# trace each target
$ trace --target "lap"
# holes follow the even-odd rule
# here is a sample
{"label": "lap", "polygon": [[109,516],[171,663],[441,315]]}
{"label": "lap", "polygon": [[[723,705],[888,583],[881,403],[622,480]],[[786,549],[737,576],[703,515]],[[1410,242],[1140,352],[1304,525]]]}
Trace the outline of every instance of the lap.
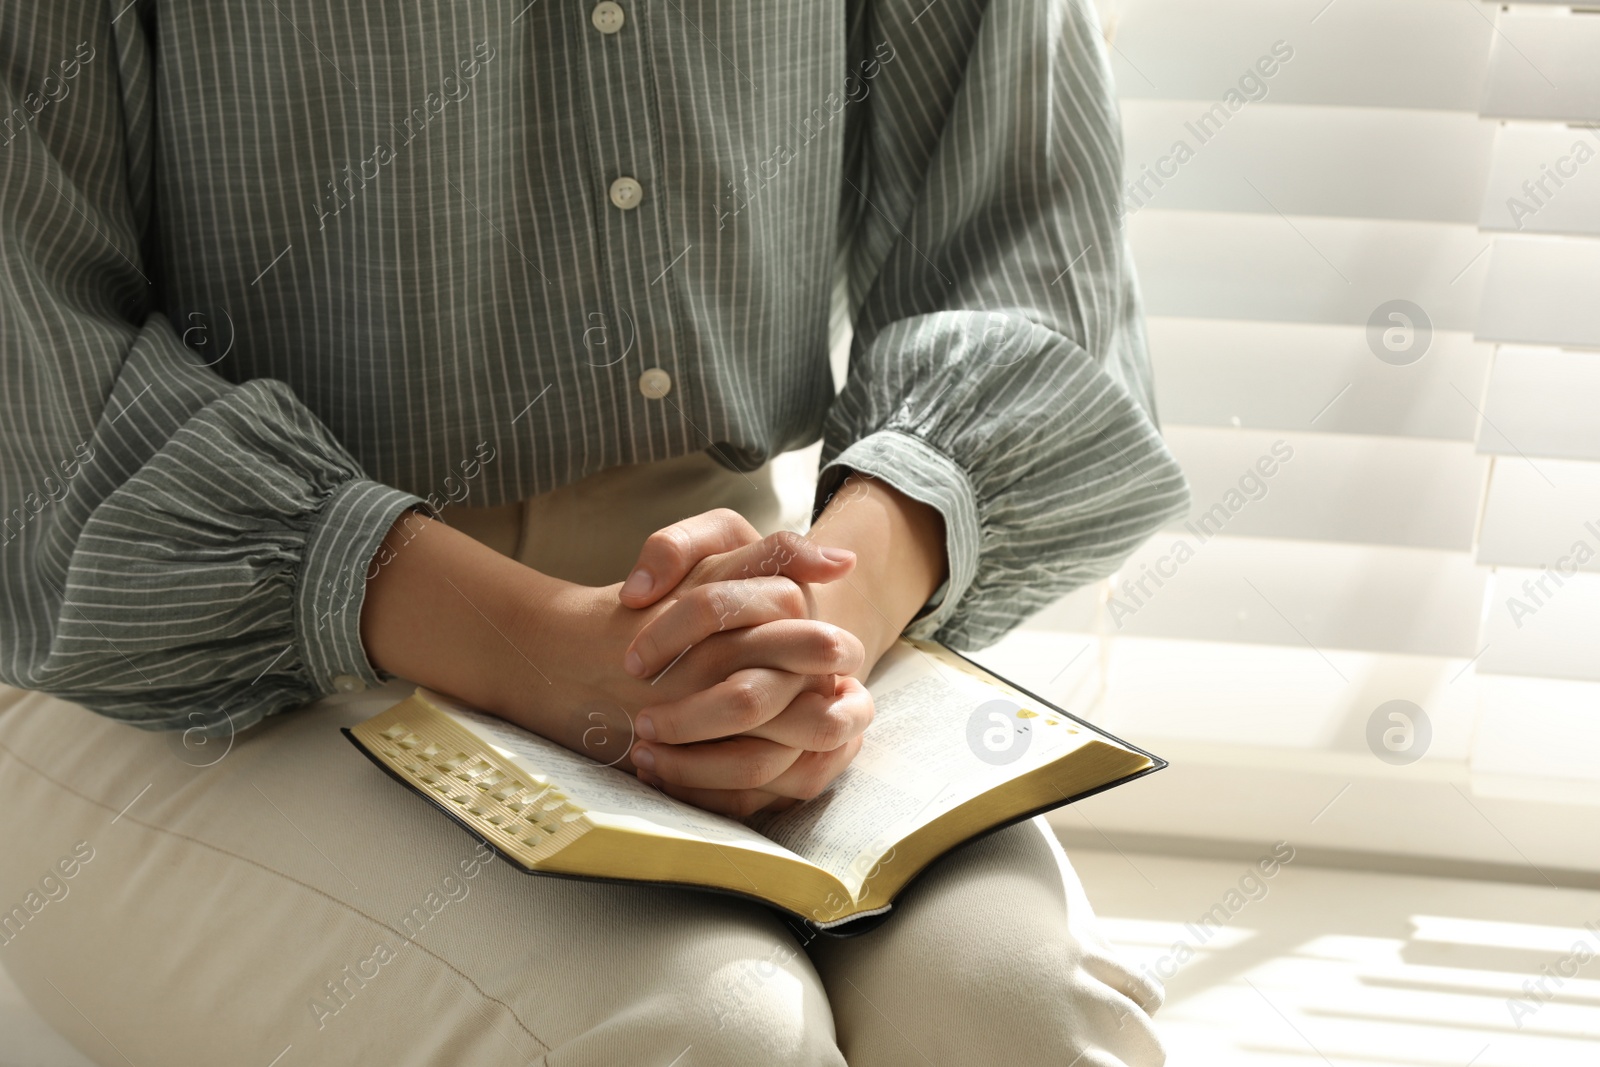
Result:
{"label": "lap", "polygon": [[1129,968],[1106,941],[1071,864],[1041,817],[993,833],[942,858],[900,895],[892,920],[858,939],[815,939],[809,949],[829,996],[841,1049],[853,1067],[924,1067],[928,1064],[1005,1062],[1009,1067],[1126,1064],[1138,1067],[1163,1063],[1164,1054],[1149,1017],[1163,997],[1159,985]]}
{"label": "lap", "polygon": [[[693,1045],[683,1064],[841,1064],[821,981],[780,920],[758,905],[687,891],[528,877],[484,856],[475,841],[421,800],[398,788],[337,733],[400,697],[388,687],[278,716],[236,738],[221,759],[179,753],[172,736],[139,731],[43,694],[0,690],[0,809],[8,813],[0,855],[0,907],[23,909],[1,932],[0,960],[46,1019],[98,1062],[181,1065],[247,1062],[315,1063],[413,1065],[669,1063]],[[754,967],[764,980],[740,994],[749,1011],[718,1014],[718,995]]]}
{"label": "lap", "polygon": [[1147,1015],[1161,994],[1118,961],[1103,940],[1072,868],[1040,820],[1014,825],[943,858],[904,893],[890,922],[861,938],[798,940],[777,916],[752,902],[690,891],[527,876],[494,859],[423,800],[397,787],[338,733],[404,695],[401,683],[274,717],[216,749],[184,750],[180,735],[144,732],[43,694],[0,688],[0,960],[43,1016],[98,1063],[157,1062],[173,1067],[229,1062],[415,1065],[588,1064],[822,1064],[858,1067],[979,1062],[1065,1063],[1093,1048],[1082,1064],[1159,1064],[1162,1053]]}

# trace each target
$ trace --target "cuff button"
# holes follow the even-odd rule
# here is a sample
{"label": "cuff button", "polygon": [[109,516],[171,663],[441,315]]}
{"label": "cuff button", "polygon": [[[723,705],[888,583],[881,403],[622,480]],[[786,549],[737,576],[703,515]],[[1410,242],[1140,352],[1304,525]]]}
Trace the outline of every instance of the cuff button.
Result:
{"label": "cuff button", "polygon": [[365,681],[356,675],[348,674],[339,674],[332,679],[332,685],[337,692],[350,693],[365,691],[366,686]]}

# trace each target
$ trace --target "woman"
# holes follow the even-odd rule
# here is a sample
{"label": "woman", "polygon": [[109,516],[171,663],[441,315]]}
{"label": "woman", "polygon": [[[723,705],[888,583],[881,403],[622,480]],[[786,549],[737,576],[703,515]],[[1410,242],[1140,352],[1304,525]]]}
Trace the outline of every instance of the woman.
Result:
{"label": "woman", "polygon": [[[980,648],[1068,589],[1107,573],[1188,499],[1155,427],[1137,300],[1117,216],[1120,151],[1103,50],[1086,3],[600,4],[234,5],[5,1],[0,326],[4,347],[4,710],[0,712],[0,900],[15,900],[0,959],[41,1012],[97,1062],[703,1064],[1160,1063],[1155,988],[1109,953],[1061,849],[1039,822],[1023,823],[946,857],[927,872],[882,929],[852,941],[805,940],[759,905],[673,890],[519,877],[370,768],[337,732],[384,706],[397,677],[439,688],[591,754],[626,753],[618,765],[701,807],[741,814],[814,796],[850,761],[872,712],[859,680],[900,632]],[[781,535],[768,462],[823,435],[824,451],[811,533]],[[842,393],[829,378],[829,310],[835,277],[854,336]]]}

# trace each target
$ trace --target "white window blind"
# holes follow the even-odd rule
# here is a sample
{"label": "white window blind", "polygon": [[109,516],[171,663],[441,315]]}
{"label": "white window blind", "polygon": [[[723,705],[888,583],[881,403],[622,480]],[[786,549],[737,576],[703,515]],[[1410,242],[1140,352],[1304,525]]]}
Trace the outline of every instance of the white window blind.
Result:
{"label": "white window blind", "polygon": [[[1102,5],[1124,122],[1127,225],[1144,292],[1163,429],[1194,488],[1194,513],[1144,547],[1113,580],[1071,596],[983,657],[1070,706],[1174,759],[1173,770],[1084,806],[1097,830],[1244,838],[1600,871],[1600,129],[1600,15],[1553,4],[1492,5],[1463,0],[1123,0]],[[1368,739],[1373,713],[1393,699],[1423,708],[1431,735],[1420,759],[1404,765],[1379,758]]]}

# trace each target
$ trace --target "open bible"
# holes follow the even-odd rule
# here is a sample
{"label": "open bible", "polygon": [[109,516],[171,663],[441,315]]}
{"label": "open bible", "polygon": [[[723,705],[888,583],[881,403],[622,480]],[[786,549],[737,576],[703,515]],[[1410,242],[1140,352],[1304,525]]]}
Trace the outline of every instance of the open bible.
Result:
{"label": "open bible", "polygon": [[730,892],[758,899],[820,930],[843,936],[868,929],[887,914],[897,893],[937,857],[976,836],[1159,769],[1166,763],[1033,696],[937,643],[902,638],[880,661],[866,682],[877,710],[856,759],[820,796],[785,810],[734,820],[677,801],[618,769],[596,762],[537,735],[420,687],[410,698],[343,733],[399,782],[421,794],[524,872],[668,884]]}

